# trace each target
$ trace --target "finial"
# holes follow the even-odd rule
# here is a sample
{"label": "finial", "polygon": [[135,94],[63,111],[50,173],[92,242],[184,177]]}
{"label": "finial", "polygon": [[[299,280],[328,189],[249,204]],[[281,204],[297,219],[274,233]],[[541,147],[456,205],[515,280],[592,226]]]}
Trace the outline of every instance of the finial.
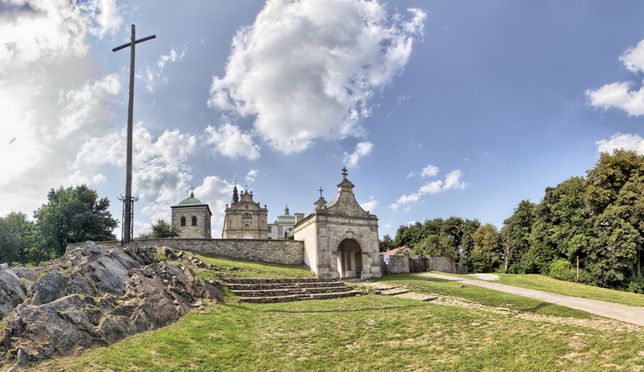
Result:
{"label": "finial", "polygon": [[289,211],[288,204],[286,204],[285,209],[285,215],[289,215]]}
{"label": "finial", "polygon": [[192,184],[190,187],[190,198],[194,198],[194,187]]}
{"label": "finial", "polygon": [[318,191],[319,191],[321,199],[323,196],[323,191],[324,191],[321,186]]}
{"label": "finial", "polygon": [[343,178],[347,179],[345,178],[348,176],[348,172],[346,168],[347,167],[343,167],[341,172],[341,176],[342,174]]}

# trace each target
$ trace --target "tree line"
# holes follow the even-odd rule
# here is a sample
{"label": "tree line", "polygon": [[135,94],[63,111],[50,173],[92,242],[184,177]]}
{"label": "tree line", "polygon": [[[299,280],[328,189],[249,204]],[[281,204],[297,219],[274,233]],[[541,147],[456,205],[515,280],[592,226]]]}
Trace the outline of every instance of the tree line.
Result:
{"label": "tree line", "polygon": [[560,279],[643,293],[642,254],[644,239],[644,156],[631,151],[618,150],[611,154],[602,153],[595,167],[589,170],[585,177],[572,177],[556,186],[546,188],[544,198],[537,204],[524,199],[515,208],[512,215],[505,220],[500,231],[493,225],[456,217],[429,220],[399,227],[394,240],[386,235],[381,242],[381,251],[405,245],[422,255],[449,255],[466,265],[474,272],[498,271],[509,273],[540,273]]}
{"label": "tree line", "polygon": [[0,262],[27,264],[28,263],[37,264],[63,255],[68,244],[90,240],[97,241],[116,240],[112,231],[119,225],[109,211],[109,200],[105,198],[99,198],[97,192],[84,185],[74,187],[51,189],[47,195],[47,202],[34,212],[32,222],[25,213],[13,212],[4,217],[0,217]]}

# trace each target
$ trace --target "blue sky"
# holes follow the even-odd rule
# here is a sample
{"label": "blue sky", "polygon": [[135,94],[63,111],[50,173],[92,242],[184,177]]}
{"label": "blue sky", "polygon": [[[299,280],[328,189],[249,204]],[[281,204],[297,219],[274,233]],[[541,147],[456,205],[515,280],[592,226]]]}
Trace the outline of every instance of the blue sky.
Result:
{"label": "blue sky", "polygon": [[136,23],[138,37],[154,33],[158,37],[137,47],[135,121],[137,125],[135,192],[143,197],[137,205],[135,234],[145,232],[151,220],[169,217],[170,205],[180,201],[194,185],[196,196],[211,204],[215,235],[221,228],[221,217],[234,179],[253,190],[257,201],[268,205],[271,222],[288,204],[292,212],[310,213],[321,186],[330,200],[346,164],[358,199],[380,218],[380,235],[393,234],[399,225],[430,218],[456,216],[474,218],[500,226],[521,199],[540,200],[545,188],[592,168],[600,151],[623,147],[644,152],[642,120],[644,113],[644,41],[644,4],[640,1],[430,1],[364,2],[356,0],[311,1],[159,2],[155,1],[59,3],[32,0],[20,5],[0,5],[0,92],[0,144],[5,180],[0,182],[0,215],[16,209],[29,214],[44,201],[48,188],[86,182],[111,200],[113,216],[121,216],[117,198],[124,188],[122,135],[127,109],[127,50],[112,54],[111,48],[129,39],[129,24]]}

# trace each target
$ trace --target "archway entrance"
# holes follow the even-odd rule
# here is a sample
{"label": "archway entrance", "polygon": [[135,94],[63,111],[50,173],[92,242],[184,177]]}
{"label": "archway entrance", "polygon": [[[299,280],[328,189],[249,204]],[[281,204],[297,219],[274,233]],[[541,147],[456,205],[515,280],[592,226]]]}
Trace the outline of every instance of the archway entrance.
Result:
{"label": "archway entrance", "polygon": [[338,264],[338,271],[341,278],[360,278],[362,270],[362,250],[358,242],[353,239],[343,239],[338,246],[338,252],[337,256]]}

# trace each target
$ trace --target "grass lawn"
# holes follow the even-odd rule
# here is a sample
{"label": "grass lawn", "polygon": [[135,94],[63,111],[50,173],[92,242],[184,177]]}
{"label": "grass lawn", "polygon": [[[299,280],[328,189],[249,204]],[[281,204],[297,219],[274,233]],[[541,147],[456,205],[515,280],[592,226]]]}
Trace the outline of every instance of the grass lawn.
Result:
{"label": "grass lawn", "polygon": [[162,329],[137,335],[110,346],[93,348],[77,356],[59,359],[40,365],[38,369],[72,371],[95,370],[241,370],[293,371],[298,370],[438,370],[509,370],[616,370],[620,368],[634,370],[644,365],[644,332],[592,328],[533,321],[500,315],[484,310],[446,306],[392,297],[370,295],[344,299],[309,301],[275,304],[241,304],[213,305],[200,312],[192,312],[173,325]]}
{"label": "grass lawn", "polygon": [[423,276],[416,274],[397,274],[393,275],[385,275],[378,281],[389,284],[403,285],[418,292],[429,293],[460,298],[485,305],[497,307],[505,307],[510,309],[546,315],[565,316],[580,318],[588,318],[592,316],[585,312],[533,299],[474,286],[465,285],[461,283]]}
{"label": "grass lawn", "polygon": [[316,276],[304,265],[287,265],[248,261],[219,257],[213,257],[194,254],[199,258],[206,263],[214,265],[221,270],[223,275],[234,277],[259,278],[311,278]]}
{"label": "grass lawn", "polygon": [[538,290],[565,295],[597,300],[605,301],[634,306],[644,306],[644,295],[592,286],[571,282],[558,280],[547,276],[535,274],[498,274],[501,278],[497,283]]}

